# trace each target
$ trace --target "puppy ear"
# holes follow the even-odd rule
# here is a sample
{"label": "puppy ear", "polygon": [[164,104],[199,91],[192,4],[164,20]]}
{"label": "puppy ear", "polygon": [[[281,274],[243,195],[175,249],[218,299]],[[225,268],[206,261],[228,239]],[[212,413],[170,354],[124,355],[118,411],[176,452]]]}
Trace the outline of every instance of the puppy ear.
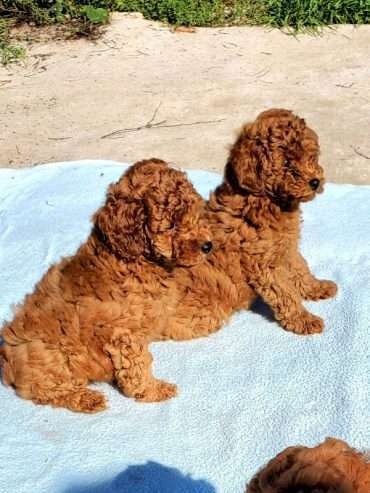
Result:
{"label": "puppy ear", "polygon": [[144,253],[146,244],[144,230],[145,213],[142,201],[138,200],[131,200],[122,194],[120,185],[114,184],[109,187],[107,199],[105,205],[99,209],[93,218],[95,227],[102,242],[105,243],[112,252],[122,258],[132,258]]}
{"label": "puppy ear", "polygon": [[185,213],[190,210],[191,206],[196,203],[196,196],[191,187],[182,176],[178,177],[170,176],[162,179],[161,189],[147,195],[145,199],[145,206],[147,213],[147,223],[150,229],[154,233],[162,233],[172,229]]}
{"label": "puppy ear", "polygon": [[264,493],[277,491],[276,484],[280,477],[293,466],[296,460],[296,455],[303,447],[289,447],[280,453],[263,467],[252,479],[247,488],[246,493]]}
{"label": "puppy ear", "polygon": [[262,173],[264,160],[266,159],[266,151],[262,142],[258,136],[250,135],[251,125],[245,125],[242,129],[236,142],[231,149],[225,171],[225,178],[233,188],[240,189],[256,194],[263,194],[263,184]]}
{"label": "puppy ear", "polygon": [[184,206],[183,201],[183,195],[180,188],[176,188],[176,178],[167,172],[162,175],[161,187],[155,189],[148,193],[144,200],[146,213],[147,214],[145,231],[149,241],[151,253],[154,257],[160,257],[168,259],[174,258],[173,240],[175,233],[175,227],[182,215]]}

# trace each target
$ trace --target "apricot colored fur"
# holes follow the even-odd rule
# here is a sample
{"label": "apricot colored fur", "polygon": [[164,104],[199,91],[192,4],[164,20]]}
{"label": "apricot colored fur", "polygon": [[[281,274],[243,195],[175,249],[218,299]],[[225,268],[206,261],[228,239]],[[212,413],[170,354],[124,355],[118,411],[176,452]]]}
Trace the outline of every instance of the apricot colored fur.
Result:
{"label": "apricot colored fur", "polygon": [[[272,309],[276,318],[285,329],[302,335],[322,332],[324,325],[320,318],[308,312],[302,305],[302,300],[316,300],[328,298],[335,295],[337,289],[334,282],[316,279],[311,273],[305,260],[299,252],[299,242],[301,218],[299,204],[312,199],[323,189],[323,170],[318,163],[319,151],[318,137],[313,130],[306,126],[305,121],[286,110],[273,109],[260,114],[255,122],[244,126],[230,152],[222,184],[211,197],[209,204],[210,211],[217,216],[218,230],[212,228],[216,239],[226,244],[233,241],[233,235],[238,236],[240,264],[244,279],[253,292],[253,296],[260,296]],[[320,183],[314,191],[310,184],[314,179]]]}
{"label": "apricot colored fur", "polygon": [[[78,411],[93,412],[105,408],[104,396],[85,387],[89,381],[115,381],[125,395],[143,401],[162,400],[176,395],[176,386],[155,379],[150,372],[151,356],[147,346],[154,340],[184,340],[205,336],[219,329],[234,311],[249,307],[259,294],[273,309],[276,317],[286,329],[301,334],[320,332],[324,323],[302,307],[302,299],[323,299],[335,295],[336,287],[332,281],[319,281],[310,272],[298,249],[300,215],[299,203],[315,196],[309,185],[311,178],[320,179],[322,188],[323,172],[318,163],[319,146],[316,134],[306,126],[304,121],[285,110],[271,110],[260,115],[255,122],[244,126],[230,153],[223,182],[211,195],[206,212],[209,234],[203,222],[198,226],[194,206],[183,226],[176,210],[185,206],[168,199],[175,171],[164,173],[167,177],[155,197],[150,199],[151,178],[139,176],[132,184],[129,179],[133,171],[111,188],[106,205],[95,215],[95,227],[89,239],[74,256],[51,268],[2,333],[6,343],[3,352],[3,382],[14,385],[18,394],[33,401],[67,407]],[[211,239],[215,246],[205,260],[199,250],[200,244]],[[152,161],[149,175],[158,176],[152,168],[166,165]],[[170,258],[176,267],[170,270],[167,264]],[[187,189],[187,197],[194,197],[194,190]]]}
{"label": "apricot colored fur", "polygon": [[65,407],[73,411],[96,412],[106,408],[103,394],[86,387],[89,381],[114,381],[125,395],[146,402],[159,401],[176,395],[176,386],[153,378],[151,371],[151,355],[148,349],[149,342],[165,339],[179,324],[179,331],[188,318],[183,300],[191,283],[179,284],[173,273],[179,265],[184,273],[189,267],[203,261],[206,256],[201,250],[210,239],[209,230],[202,218],[205,204],[183,173],[168,167],[164,162],[155,159],[138,163],[129,169],[117,183],[110,186],[105,205],[94,215],[94,227],[91,234],[75,255],[50,268],[16,313],[13,321],[5,325],[2,335],[5,343],[2,349],[3,382],[14,386],[18,395],[37,403]]}
{"label": "apricot colored fur", "polygon": [[260,471],[254,477],[247,488],[245,493],[370,493],[370,466],[369,457],[351,448],[342,440],[330,438],[318,446],[311,448],[300,446],[287,448],[273,459]]}

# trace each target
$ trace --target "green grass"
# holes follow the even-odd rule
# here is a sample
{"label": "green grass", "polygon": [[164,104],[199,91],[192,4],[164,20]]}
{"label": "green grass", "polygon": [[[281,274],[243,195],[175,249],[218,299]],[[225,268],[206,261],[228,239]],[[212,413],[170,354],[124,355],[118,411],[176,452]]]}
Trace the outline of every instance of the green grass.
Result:
{"label": "green grass", "polygon": [[286,27],[299,31],[306,29],[316,29],[327,24],[364,24],[369,23],[370,13],[370,0],[235,0],[115,0],[115,6],[117,10],[126,11],[140,11],[147,18],[168,22],[172,24],[183,25],[208,26],[230,24],[264,24],[279,28]]}
{"label": "green grass", "polygon": [[[62,24],[72,26],[75,33],[89,35],[96,31],[100,25],[108,23],[110,11],[142,12],[144,17],[176,25],[195,26],[214,26],[247,24],[258,25],[267,25],[279,28],[287,28],[296,32],[304,30],[316,31],[322,26],[336,24],[368,24],[370,16],[370,0],[0,0],[0,18],[1,26],[6,25],[4,21],[10,19],[14,22],[31,22],[38,25]],[[0,27],[0,53],[3,63],[7,63],[23,55],[23,51],[10,42],[8,28]]]}
{"label": "green grass", "polygon": [[370,15],[370,0],[292,0],[288,1],[278,0],[264,0],[266,21],[270,25],[276,27],[290,27],[297,31],[305,29],[316,29],[324,25],[345,24],[365,24],[369,23]]}
{"label": "green grass", "polygon": [[116,10],[130,12],[142,12],[145,18],[161,21],[174,25],[195,26],[215,26],[248,24],[260,24],[264,23],[264,12],[262,6],[263,0],[251,1],[253,0],[115,0],[116,4]]}
{"label": "green grass", "polygon": [[3,65],[7,65],[17,60],[24,58],[25,54],[25,50],[11,41],[9,31],[10,25],[9,21],[4,20],[0,18],[0,60]]}

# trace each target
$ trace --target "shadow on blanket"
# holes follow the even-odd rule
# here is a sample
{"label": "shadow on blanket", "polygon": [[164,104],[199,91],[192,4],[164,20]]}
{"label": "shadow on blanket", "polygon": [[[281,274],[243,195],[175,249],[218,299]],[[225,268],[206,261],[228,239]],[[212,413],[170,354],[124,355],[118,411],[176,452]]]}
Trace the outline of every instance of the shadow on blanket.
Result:
{"label": "shadow on blanket", "polygon": [[62,492],[65,493],[162,493],[216,493],[215,488],[206,481],[202,480],[194,480],[188,475],[186,476],[176,469],[164,466],[155,462],[150,461],[145,464],[130,466],[111,481],[90,485],[71,485]]}
{"label": "shadow on blanket", "polygon": [[260,297],[257,297],[250,307],[250,310],[255,313],[260,315],[270,322],[275,322],[276,324],[276,319],[270,306],[265,303]]}

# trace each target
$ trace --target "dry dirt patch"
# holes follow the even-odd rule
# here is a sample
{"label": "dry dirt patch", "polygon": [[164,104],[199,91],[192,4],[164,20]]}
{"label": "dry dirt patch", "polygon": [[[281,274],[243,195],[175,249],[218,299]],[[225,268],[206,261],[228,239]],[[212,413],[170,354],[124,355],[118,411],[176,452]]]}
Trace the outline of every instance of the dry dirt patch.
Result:
{"label": "dry dirt patch", "polygon": [[48,162],[92,158],[113,159],[130,162],[146,157],[156,156],[189,167],[221,171],[227,154],[227,147],[234,139],[234,132],[240,125],[268,107],[288,107],[304,117],[320,134],[322,149],[322,161],[327,170],[328,179],[337,182],[370,183],[370,70],[370,26],[342,26],[321,36],[300,35],[296,39],[279,31],[256,27],[204,28],[191,32],[174,31],[163,25],[145,20],[139,15],[116,14],[103,37],[98,40],[44,41],[32,44],[28,49],[28,56],[24,63],[0,69],[1,149],[0,165],[10,167],[29,166]]}

